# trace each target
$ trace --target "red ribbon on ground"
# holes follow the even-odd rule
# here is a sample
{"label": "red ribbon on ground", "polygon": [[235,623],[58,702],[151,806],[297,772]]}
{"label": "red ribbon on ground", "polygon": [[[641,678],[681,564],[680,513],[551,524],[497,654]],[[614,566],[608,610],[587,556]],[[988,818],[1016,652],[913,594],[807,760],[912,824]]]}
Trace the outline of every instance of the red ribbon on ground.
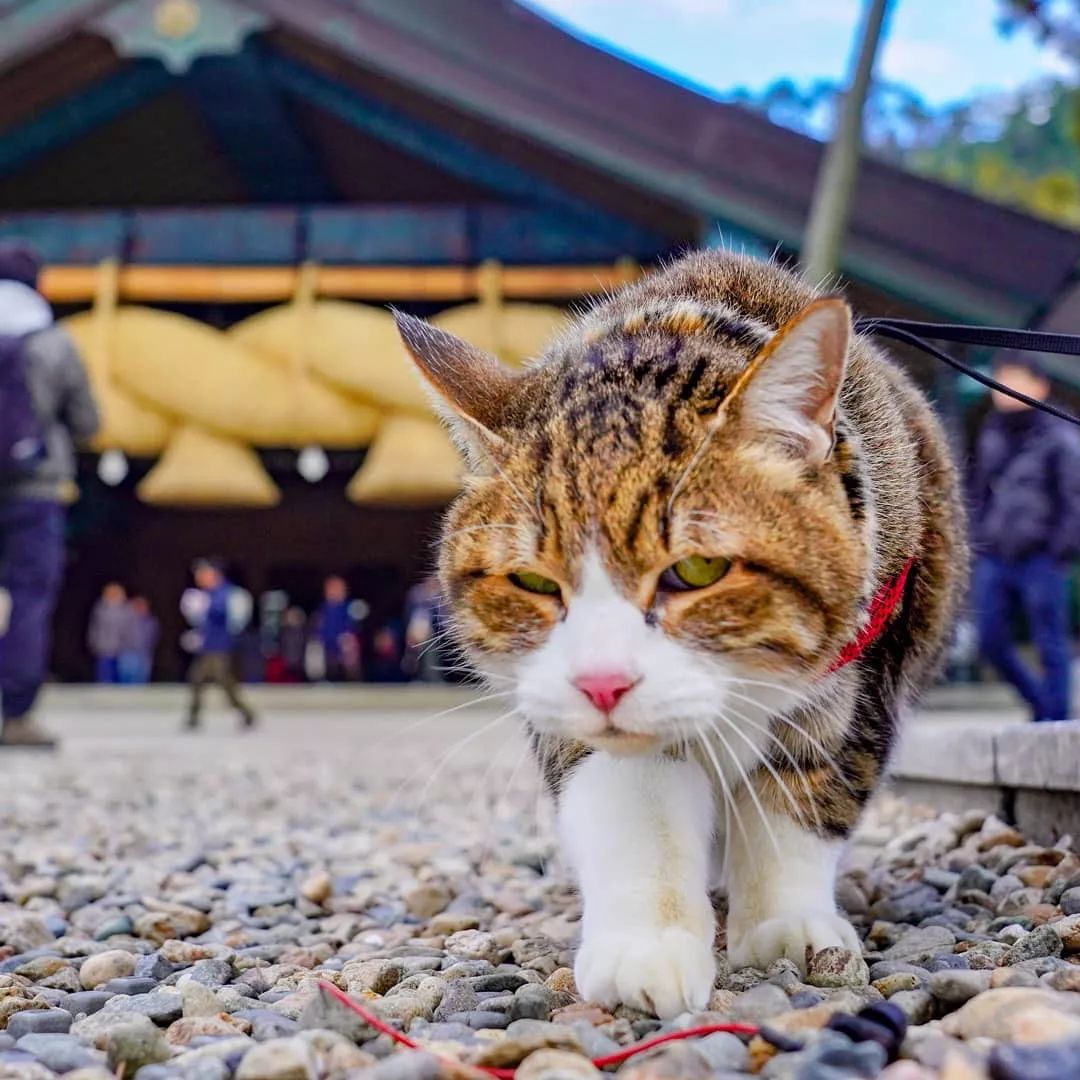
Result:
{"label": "red ribbon on ground", "polygon": [[[756,1036],[760,1032],[756,1025],[738,1023],[722,1023],[691,1028],[654,1037],[606,1056],[592,1059],[592,1064],[600,1069],[617,1065],[637,1055],[666,1043],[700,1037],[721,1032],[747,1036]],[[425,1050],[422,1046],[381,1019],[372,1011],[329,982],[319,981],[320,989],[365,1020],[371,1027],[392,1039],[395,1043],[414,1051]],[[499,1080],[513,1080],[516,1069],[473,1066],[456,1060],[433,1055],[454,1068],[474,1070]]]}

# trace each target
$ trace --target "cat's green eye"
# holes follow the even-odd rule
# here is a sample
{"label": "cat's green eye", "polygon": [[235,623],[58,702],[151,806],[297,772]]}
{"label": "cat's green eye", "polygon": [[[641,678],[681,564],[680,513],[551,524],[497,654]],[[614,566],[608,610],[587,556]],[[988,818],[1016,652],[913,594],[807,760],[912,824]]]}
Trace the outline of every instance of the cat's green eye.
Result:
{"label": "cat's green eye", "polygon": [[542,595],[558,595],[561,591],[561,587],[556,581],[534,572],[524,571],[509,574],[509,578],[511,582],[523,590]]}
{"label": "cat's green eye", "polygon": [[671,590],[688,590],[705,588],[717,582],[727,573],[731,566],[731,561],[723,557],[708,557],[700,555],[691,555],[680,560],[665,570],[660,579],[661,586]]}

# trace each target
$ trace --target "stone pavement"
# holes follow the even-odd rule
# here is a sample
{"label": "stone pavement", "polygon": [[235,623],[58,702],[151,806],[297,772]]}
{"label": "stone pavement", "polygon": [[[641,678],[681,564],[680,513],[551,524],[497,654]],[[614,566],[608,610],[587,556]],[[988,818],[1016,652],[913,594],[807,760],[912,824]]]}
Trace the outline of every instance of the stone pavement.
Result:
{"label": "stone pavement", "polygon": [[[456,691],[259,690],[263,728],[243,734],[225,712],[209,712],[205,732],[181,734],[182,691],[51,691],[44,718],[63,739],[61,753],[0,752],[0,1079],[77,1080],[434,1080],[449,1073],[429,1056],[394,1053],[388,1041],[321,999],[316,981],[333,981],[437,1052],[476,1064],[526,1064],[521,1080],[600,1077],[587,1060],[689,1021],[662,1024],[645,1014],[580,1002],[571,973],[581,909],[554,856],[551,822],[517,729],[495,701],[464,707]],[[921,813],[886,796],[871,814],[838,892],[863,941],[863,956],[827,949],[802,973],[785,960],[764,971],[721,969],[704,1021],[764,1022],[788,1037],[783,1046],[727,1036],[671,1047],[619,1069],[625,1080],[872,1077],[910,1080],[1024,1080],[1046,1072],[1063,1080],[1080,1047],[1080,857],[1063,846],[1037,846],[993,815]],[[890,1050],[829,1019],[886,1000],[913,1026],[900,1047],[906,1061],[887,1066]],[[924,718],[919,729],[963,731],[955,716]]]}

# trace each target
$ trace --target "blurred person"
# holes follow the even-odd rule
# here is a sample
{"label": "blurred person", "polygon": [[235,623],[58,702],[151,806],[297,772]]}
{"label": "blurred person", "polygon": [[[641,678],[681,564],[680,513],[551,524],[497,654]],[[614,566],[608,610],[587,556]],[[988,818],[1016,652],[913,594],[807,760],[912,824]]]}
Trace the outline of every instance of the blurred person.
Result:
{"label": "blurred person", "polygon": [[323,678],[333,682],[342,681],[356,670],[359,654],[356,644],[358,640],[358,626],[346,581],[340,575],[333,575],[325,579],[323,587],[323,599],[312,618],[312,639],[321,647]]}
{"label": "blurred person", "polygon": [[302,608],[292,605],[285,610],[282,617],[278,643],[278,651],[282,661],[283,677],[281,681],[292,683],[300,683],[305,681],[305,665],[308,640],[307,617]]}
{"label": "blurred person", "polygon": [[407,676],[402,666],[402,659],[398,635],[393,626],[386,624],[376,630],[372,640],[371,656],[368,667],[369,681],[387,683],[395,683],[407,681]]}
{"label": "blurred person", "polygon": [[31,715],[47,672],[53,612],[64,563],[65,506],[73,489],[76,463],[73,442],[85,443],[98,432],[99,415],[79,353],[66,330],[55,324],[51,307],[37,289],[40,264],[31,249],[18,244],[0,243],[0,593],[7,616],[0,638],[0,744],[50,746],[54,742]]}
{"label": "blurred person", "polygon": [[147,597],[136,595],[128,602],[129,618],[125,626],[118,661],[118,671],[121,684],[141,685],[149,682],[153,673],[154,657],[160,634],[159,620],[153,614]]}
{"label": "blurred person", "polygon": [[237,639],[251,621],[252,603],[249,593],[228,581],[221,561],[216,559],[200,559],[193,566],[194,587],[186,590],[181,599],[181,612],[192,628],[193,635],[190,640],[196,655],[189,669],[191,696],[186,726],[190,731],[199,728],[204,692],[207,685],[216,684],[222,689],[230,705],[236,710],[245,729],[254,727],[256,719],[254,712],[242,697],[234,665],[234,653]]}
{"label": "blurred person", "polygon": [[[1080,555],[1080,434],[1073,427],[995,390],[993,397],[994,408],[978,435],[972,479],[972,527],[976,558],[972,589],[981,653],[1024,698],[1035,721],[1063,721],[1069,718],[1071,646],[1068,623],[1068,562]],[[995,365],[996,380],[1039,401],[1047,400],[1052,386],[1037,358],[1005,353]],[[1041,674],[1034,673],[1015,652],[1012,628],[1016,614],[1023,613],[1041,662]]]}
{"label": "blurred person", "polygon": [[95,682],[103,684],[114,684],[120,682],[119,660],[125,641],[130,638],[134,615],[129,606],[126,591],[120,583],[114,581],[106,584],[92,610],[88,630],[88,648],[95,661]]}
{"label": "blurred person", "polygon": [[437,576],[431,575],[407,591],[406,598],[405,621],[405,637],[406,653],[403,661],[406,673],[412,678],[418,678],[427,682],[437,682],[443,679],[441,651],[439,647],[441,599]]}

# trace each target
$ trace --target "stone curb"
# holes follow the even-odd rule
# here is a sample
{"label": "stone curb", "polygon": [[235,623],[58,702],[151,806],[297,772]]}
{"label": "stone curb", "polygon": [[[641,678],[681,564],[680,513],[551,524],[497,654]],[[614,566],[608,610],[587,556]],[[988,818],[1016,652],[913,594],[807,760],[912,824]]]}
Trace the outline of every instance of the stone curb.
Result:
{"label": "stone curb", "polygon": [[900,793],[943,810],[991,809],[1043,843],[1066,833],[1080,836],[1080,721],[1054,724],[1024,724],[993,728],[972,724],[950,724],[946,727],[912,725],[904,735],[890,773]]}

